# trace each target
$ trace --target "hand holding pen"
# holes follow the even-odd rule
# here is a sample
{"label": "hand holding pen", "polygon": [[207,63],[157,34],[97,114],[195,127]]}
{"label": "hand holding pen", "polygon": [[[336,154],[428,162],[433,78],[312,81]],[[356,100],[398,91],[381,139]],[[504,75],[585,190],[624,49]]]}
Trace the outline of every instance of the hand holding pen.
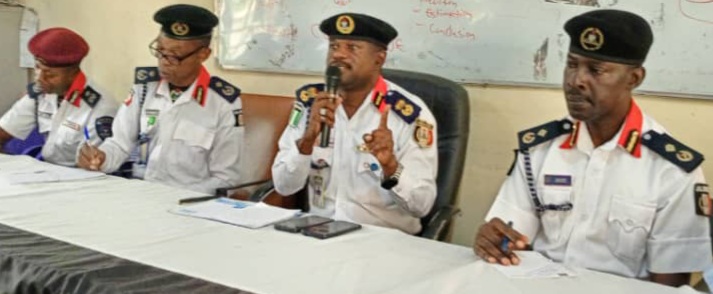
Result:
{"label": "hand holding pen", "polygon": [[100,171],[103,163],[105,159],[105,154],[100,150],[96,147],[91,144],[89,132],[87,127],[85,125],[84,129],[84,133],[85,141],[82,145],[77,163],[78,166],[87,170]]}
{"label": "hand holding pen", "polygon": [[481,226],[477,234],[473,247],[474,252],[484,260],[490,263],[499,263],[503,265],[518,265],[520,260],[512,250],[527,250],[529,246],[528,238],[512,228],[513,222],[507,224],[498,218],[494,218],[487,223]]}

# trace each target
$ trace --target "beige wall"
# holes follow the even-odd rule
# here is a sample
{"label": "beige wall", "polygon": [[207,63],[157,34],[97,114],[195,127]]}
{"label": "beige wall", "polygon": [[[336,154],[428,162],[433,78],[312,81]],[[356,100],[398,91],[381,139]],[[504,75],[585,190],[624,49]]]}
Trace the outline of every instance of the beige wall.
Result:
{"label": "beige wall", "polygon": [[19,7],[15,7],[0,5],[0,40],[4,40],[0,44],[0,110],[0,114],[5,113],[21,96],[25,91],[28,79],[28,72],[25,68],[20,68],[19,63],[20,46],[19,45],[19,30],[23,9]]}
{"label": "beige wall", "polygon": [[[479,225],[503,179],[512,159],[512,150],[516,145],[515,132],[562,116],[566,110],[559,90],[526,88],[520,87],[467,86],[471,103],[471,133],[463,183],[460,196],[460,206],[463,210],[463,216],[456,223],[453,241],[459,244],[470,245],[475,228]],[[143,1],[133,0],[111,1],[67,0],[26,0],[28,5],[37,9],[40,15],[42,28],[53,26],[68,26],[86,37],[92,48],[84,67],[89,74],[120,99],[124,98],[132,80],[132,71],[134,66],[155,64],[155,59],[148,54],[147,45],[158,33],[158,26],[151,20],[153,12],[163,6],[177,2],[161,0]],[[657,97],[640,97],[639,103],[645,111],[654,116],[680,140],[705,154],[713,154],[713,139],[708,117],[713,114],[713,101]],[[220,76],[240,86],[244,92],[279,95],[292,95],[293,89],[307,82],[317,82],[322,78],[307,76],[227,71],[220,70],[213,60],[207,65],[212,74]],[[206,0],[182,1],[213,9],[213,1]],[[713,175],[713,160],[703,163],[706,174]]]}

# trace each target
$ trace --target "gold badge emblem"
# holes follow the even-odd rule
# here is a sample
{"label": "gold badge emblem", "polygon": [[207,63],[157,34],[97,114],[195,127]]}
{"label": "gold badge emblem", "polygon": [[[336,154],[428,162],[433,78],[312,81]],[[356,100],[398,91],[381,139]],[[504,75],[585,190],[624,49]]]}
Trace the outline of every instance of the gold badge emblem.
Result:
{"label": "gold badge emblem", "polygon": [[540,129],[542,130],[538,131],[538,136],[543,137],[545,137],[547,135],[548,131],[545,129]]}
{"label": "gold badge emblem", "polygon": [[402,111],[402,114],[407,117],[411,116],[414,112],[414,109],[412,105],[405,105]]}
{"label": "gold badge emblem", "polygon": [[666,152],[671,153],[676,151],[676,147],[672,144],[666,144],[665,147]]}
{"label": "gold badge emblem", "polygon": [[190,30],[189,26],[185,23],[180,22],[176,22],[171,25],[171,31],[174,35],[179,36],[183,36],[187,35],[190,31]]}
{"label": "gold badge emblem", "polygon": [[580,36],[580,44],[584,50],[593,51],[599,50],[603,46],[604,42],[604,38],[603,34],[600,29],[595,28],[591,27],[584,30]]}
{"label": "gold badge emblem", "polygon": [[352,33],[353,32],[355,28],[355,24],[353,18],[347,15],[343,15],[339,17],[338,17],[336,21],[336,28],[338,32],[344,35],[348,35]]}
{"label": "gold badge emblem", "polygon": [[521,139],[523,143],[528,144],[533,143],[536,137],[534,132],[529,132],[525,134],[524,134]]}
{"label": "gold badge emblem", "polygon": [[414,138],[417,144],[421,148],[425,148],[429,147],[433,145],[434,139],[433,128],[434,126],[423,120],[417,118],[416,123],[416,128],[414,132]]}
{"label": "gold badge emblem", "polygon": [[694,157],[692,153],[686,150],[682,150],[682,151],[677,152],[676,156],[678,160],[679,160],[682,162],[690,162]]}
{"label": "gold badge emblem", "polygon": [[226,96],[231,96],[235,94],[235,88],[234,88],[230,86],[224,86],[226,87],[222,88],[222,93]]}
{"label": "gold badge emblem", "polygon": [[148,76],[148,71],[142,69],[137,71],[136,76],[137,80],[142,81],[146,80]]}

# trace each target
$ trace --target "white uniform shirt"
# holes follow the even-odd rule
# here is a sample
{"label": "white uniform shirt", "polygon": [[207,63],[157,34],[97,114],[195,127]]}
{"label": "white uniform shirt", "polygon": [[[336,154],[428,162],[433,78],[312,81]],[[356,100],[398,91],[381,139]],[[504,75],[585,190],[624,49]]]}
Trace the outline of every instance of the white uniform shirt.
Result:
{"label": "white uniform shirt", "polygon": [[94,84],[87,81],[85,75],[81,72],[76,78],[62,101],[58,104],[58,95],[52,94],[37,93],[32,89],[32,85],[28,86],[28,93],[15,103],[12,107],[0,120],[0,127],[15,138],[24,140],[36,126],[45,139],[45,143],[42,149],[42,155],[45,161],[63,166],[76,166],[76,158],[82,143],[86,141],[84,133],[85,125],[89,133],[89,142],[95,146],[111,135],[111,124],[118,107],[118,102],[110,96],[96,88]]}
{"label": "white uniform shirt", "polygon": [[[144,179],[214,195],[217,188],[237,185],[241,179],[238,166],[244,135],[239,90],[226,82],[214,77],[212,79],[204,67],[195,82],[173,103],[170,97],[168,82],[161,80],[146,83],[146,95],[143,107],[139,109],[143,84],[134,84],[130,96],[119,110],[114,126],[114,136],[99,147],[107,155],[101,170],[108,172],[112,172],[119,168],[129,157],[131,153],[138,145],[138,137],[141,132],[149,135],[148,150],[148,159]],[[234,98],[231,104],[225,96]],[[200,98],[201,91],[205,93],[205,98]],[[151,73],[157,77],[155,67]]]}
{"label": "white uniform shirt", "polygon": [[537,193],[543,205],[551,204],[558,205],[571,201],[573,208],[569,211],[546,210],[538,220],[525,177],[524,156],[520,154],[512,174],[507,178],[485,220],[497,217],[514,223],[514,228],[527,236],[533,243],[534,250],[541,252],[556,261],[623,276],[643,278],[652,273],[696,272],[707,268],[712,261],[708,218],[695,214],[694,185],[706,183],[700,167],[688,173],[645,146],[639,145],[640,159],[627,151],[627,138],[620,138],[635,128],[639,135],[651,130],[664,133],[664,129],[650,117],[643,115],[634,103],[626,122],[618,134],[610,141],[598,147],[593,147],[586,125],[582,122],[575,132],[538,145],[530,149],[533,177],[536,181]]}
{"label": "white uniform shirt", "polygon": [[404,167],[398,184],[390,190],[381,189],[382,170],[376,158],[370,153],[358,151],[357,147],[363,144],[363,135],[372,132],[378,128],[382,114],[372,101],[373,91],[369,94],[355,114],[349,119],[341,106],[337,108],[334,127],[330,138],[333,140],[332,147],[325,148],[315,147],[311,156],[300,154],[296,142],[303,136],[309,117],[308,111],[305,111],[300,120],[286,128],[279,141],[279,150],[272,168],[273,179],[277,192],[283,195],[289,195],[301,190],[308,183],[311,213],[328,217],[362,223],[395,228],[411,234],[417,233],[421,230],[420,219],[430,211],[436,197],[437,149],[435,119],[421,99],[390,82],[385,82],[390,90],[397,91],[421,108],[419,121],[429,123],[432,129],[430,146],[419,146],[413,136],[418,128],[416,122],[409,124],[393,110],[389,115],[387,124],[393,135],[394,145],[394,153],[399,163]]}

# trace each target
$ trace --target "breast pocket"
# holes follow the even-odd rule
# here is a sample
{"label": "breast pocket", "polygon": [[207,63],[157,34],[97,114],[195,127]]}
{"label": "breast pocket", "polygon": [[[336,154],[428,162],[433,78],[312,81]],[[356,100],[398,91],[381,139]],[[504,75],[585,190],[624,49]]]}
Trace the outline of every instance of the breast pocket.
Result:
{"label": "breast pocket", "polygon": [[[570,215],[571,211],[545,210],[541,216],[541,220],[543,228],[544,236],[546,238],[552,243],[560,242],[562,238],[563,225],[567,217]],[[541,202],[544,205],[562,205],[567,203],[571,203],[572,193],[571,189],[542,189]]]}
{"label": "breast pocket", "polygon": [[177,125],[172,137],[171,149],[168,153],[172,156],[164,160],[172,161],[172,165],[181,168],[181,172],[185,172],[189,174],[193,174],[197,176],[207,175],[209,155],[211,149],[215,138],[216,131],[199,125],[187,120],[181,120]]}
{"label": "breast pocket", "polygon": [[614,195],[608,217],[608,243],[609,248],[615,256],[628,260],[631,265],[639,265],[646,251],[646,245],[653,221],[655,216],[656,208],[654,204],[638,203],[634,203],[623,197]]}
{"label": "breast pocket", "polygon": [[57,129],[56,142],[57,145],[62,146],[62,149],[68,150],[69,149],[74,149],[84,138],[81,126],[80,124],[73,122],[69,120],[65,120]]}

